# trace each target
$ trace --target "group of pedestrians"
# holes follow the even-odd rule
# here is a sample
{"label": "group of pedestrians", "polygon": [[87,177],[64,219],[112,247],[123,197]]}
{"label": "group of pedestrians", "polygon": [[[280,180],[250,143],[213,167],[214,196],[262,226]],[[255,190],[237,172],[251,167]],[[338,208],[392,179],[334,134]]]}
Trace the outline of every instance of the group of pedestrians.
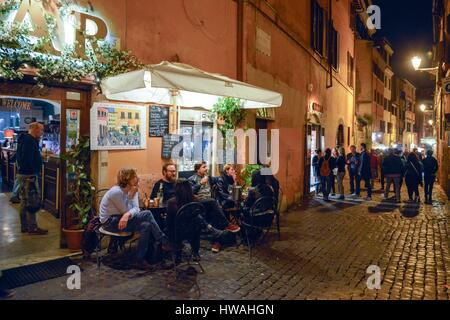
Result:
{"label": "group of pedestrians", "polygon": [[396,149],[389,149],[384,152],[372,150],[369,154],[366,144],[362,143],[358,153],[356,146],[352,145],[349,153],[345,155],[345,149],[341,147],[332,149],[327,148],[323,155],[320,149],[316,150],[312,162],[313,172],[316,183],[316,195],[322,193],[324,201],[329,201],[329,196],[336,196],[336,180],[338,194],[337,199],[345,200],[344,178],[348,172],[350,193],[349,197],[358,199],[361,195],[361,182],[364,182],[367,193],[365,200],[372,200],[372,192],[374,188],[374,183],[379,177],[381,184],[381,189],[384,193],[384,199],[388,199],[391,185],[394,185],[394,189],[396,202],[401,202],[401,189],[404,182],[407,186],[409,201],[420,202],[419,185],[424,188],[425,204],[432,204],[432,193],[438,167],[438,162],[433,156],[433,150],[428,150],[425,157],[415,149],[411,152],[402,152]]}

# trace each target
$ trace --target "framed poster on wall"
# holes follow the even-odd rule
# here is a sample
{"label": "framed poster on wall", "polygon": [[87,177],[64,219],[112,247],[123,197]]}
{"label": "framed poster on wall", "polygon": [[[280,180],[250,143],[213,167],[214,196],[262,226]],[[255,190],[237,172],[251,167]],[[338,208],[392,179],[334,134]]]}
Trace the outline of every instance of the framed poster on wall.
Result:
{"label": "framed poster on wall", "polygon": [[91,150],[116,150],[145,149],[146,147],[147,125],[146,106],[121,104],[117,103],[94,103],[90,113],[91,121],[90,133],[91,145]]}
{"label": "framed poster on wall", "polygon": [[69,150],[78,143],[80,127],[80,110],[76,109],[67,109],[66,112],[67,131],[67,135],[66,150]]}

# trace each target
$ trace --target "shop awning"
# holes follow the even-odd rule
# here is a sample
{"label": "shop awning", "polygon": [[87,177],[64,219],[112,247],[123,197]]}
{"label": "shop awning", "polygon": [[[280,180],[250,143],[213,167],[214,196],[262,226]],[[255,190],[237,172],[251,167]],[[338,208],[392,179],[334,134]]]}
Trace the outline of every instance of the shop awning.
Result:
{"label": "shop awning", "polygon": [[109,100],[124,101],[143,103],[150,103],[173,104],[172,93],[176,92],[176,105],[187,107],[202,107],[210,110],[220,97],[231,97],[243,99],[243,108],[271,108],[281,106],[283,98],[281,94],[246,83],[235,80],[219,74],[209,73],[185,64],[164,61],[159,64],[149,65],[143,69],[104,79],[101,83],[102,91]]}

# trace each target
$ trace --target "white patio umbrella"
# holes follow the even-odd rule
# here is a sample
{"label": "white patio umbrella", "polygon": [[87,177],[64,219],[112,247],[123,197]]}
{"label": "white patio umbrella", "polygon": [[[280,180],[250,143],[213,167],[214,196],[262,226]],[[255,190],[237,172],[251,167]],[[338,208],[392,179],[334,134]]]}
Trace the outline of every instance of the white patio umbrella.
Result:
{"label": "white patio umbrella", "polygon": [[232,97],[242,99],[242,107],[247,109],[252,108],[280,107],[283,99],[282,94],[246,83],[235,80],[219,74],[209,73],[185,64],[164,61],[159,64],[149,65],[141,70],[135,71],[104,79],[101,83],[101,87],[105,96],[110,100],[144,103],[174,104],[173,97],[176,96],[176,105],[186,107],[202,107],[210,110],[220,97]]}

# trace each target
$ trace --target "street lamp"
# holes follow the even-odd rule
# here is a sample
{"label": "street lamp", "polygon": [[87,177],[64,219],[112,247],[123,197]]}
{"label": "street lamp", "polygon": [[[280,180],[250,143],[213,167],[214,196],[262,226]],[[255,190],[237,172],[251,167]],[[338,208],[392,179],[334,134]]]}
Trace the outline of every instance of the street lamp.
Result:
{"label": "street lamp", "polygon": [[417,71],[424,71],[434,75],[437,76],[438,67],[430,68],[420,68],[422,60],[420,57],[416,56],[412,58],[411,61],[413,68]]}
{"label": "street lamp", "polygon": [[432,126],[434,122],[431,118],[428,122],[430,126]]}
{"label": "street lamp", "polygon": [[419,107],[422,112],[425,112],[426,108],[427,109],[426,105],[422,104],[421,103],[420,107]]}
{"label": "street lamp", "polygon": [[416,57],[413,57],[411,61],[413,66],[416,71],[419,70],[421,64],[421,60],[422,61],[420,57],[414,56]]}

